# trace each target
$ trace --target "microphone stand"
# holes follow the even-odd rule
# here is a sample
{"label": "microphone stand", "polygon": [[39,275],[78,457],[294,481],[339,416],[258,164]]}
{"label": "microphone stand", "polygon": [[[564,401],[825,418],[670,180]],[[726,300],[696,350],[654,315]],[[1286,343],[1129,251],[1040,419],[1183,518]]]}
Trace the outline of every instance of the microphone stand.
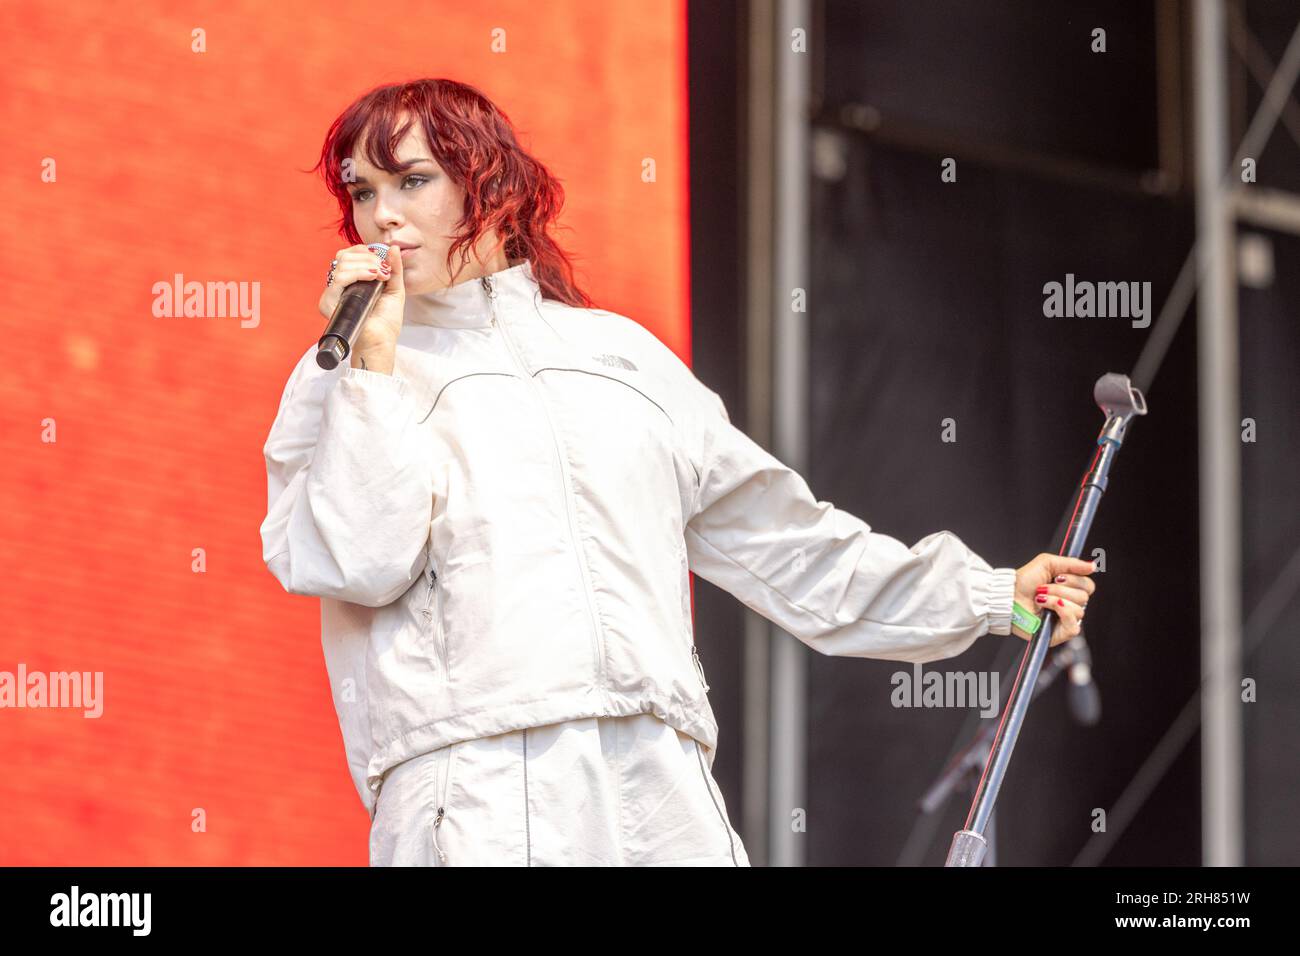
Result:
{"label": "microphone stand", "polygon": [[[955,833],[945,867],[976,867],[981,865],[989,846],[984,832],[991,826],[994,805],[1049,648],[1056,618],[1050,610],[1038,612],[1042,625],[1028,643],[980,778],[976,785],[971,809],[963,828]],[[1107,489],[1110,470],[1122,444],[1128,423],[1133,416],[1147,414],[1146,400],[1126,375],[1107,372],[1094,385],[1094,399],[1106,417],[1097,441],[1097,450],[1079,488],[1060,553],[1077,558],[1081,553],[1101,499]]]}
{"label": "microphone stand", "polygon": [[[969,744],[954,755],[943,772],[920,798],[919,805],[922,816],[929,816],[939,811],[947,801],[950,795],[960,785],[971,793],[972,799],[977,795],[980,772],[991,752],[995,730],[994,725],[986,721]],[[1059,675],[1079,661],[1082,652],[1073,646],[1075,642],[1071,641],[1059,650],[1043,668],[1036,682],[1032,697],[1036,698],[1047,690]],[[987,850],[982,865],[995,867],[996,843],[995,828],[996,812],[991,810],[985,832]]]}

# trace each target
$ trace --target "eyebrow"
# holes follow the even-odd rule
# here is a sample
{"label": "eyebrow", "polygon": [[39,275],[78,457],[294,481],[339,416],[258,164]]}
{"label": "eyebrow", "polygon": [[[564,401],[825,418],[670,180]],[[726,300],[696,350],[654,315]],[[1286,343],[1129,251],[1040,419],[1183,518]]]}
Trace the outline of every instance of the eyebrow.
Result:
{"label": "eyebrow", "polygon": [[[412,159],[401,164],[403,173],[416,164],[423,162],[433,163],[433,160],[424,157]],[[370,185],[369,180],[363,177],[358,176],[349,184],[354,185]]]}

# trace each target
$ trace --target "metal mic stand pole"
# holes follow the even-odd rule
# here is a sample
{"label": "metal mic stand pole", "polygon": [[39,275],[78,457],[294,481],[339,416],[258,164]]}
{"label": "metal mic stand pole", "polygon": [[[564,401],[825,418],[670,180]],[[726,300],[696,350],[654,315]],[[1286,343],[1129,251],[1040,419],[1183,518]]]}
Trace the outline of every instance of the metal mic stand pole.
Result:
{"label": "metal mic stand pole", "polygon": [[[964,827],[954,835],[945,867],[971,867],[981,865],[988,848],[985,832],[989,825],[996,799],[1049,647],[1056,619],[1054,614],[1046,610],[1038,614],[1044,623],[1029,642],[999,726]],[[1124,438],[1128,422],[1135,415],[1146,415],[1147,407],[1141,392],[1121,373],[1108,373],[1100,378],[1094,387],[1094,399],[1107,417],[1096,442],[1098,448],[1077,493],[1074,508],[1060,553],[1076,558],[1081,554],[1098,506],[1108,484],[1109,472]]]}
{"label": "metal mic stand pole", "polygon": [[[993,724],[985,723],[967,746],[955,754],[941,774],[920,798],[919,805],[922,815],[927,816],[938,812],[948,800],[950,794],[961,785],[970,791],[973,798],[977,792],[980,771],[990,754],[995,728]],[[1042,668],[1033,693],[1034,699],[1047,690],[1059,674],[1075,663],[1077,654],[1067,644]],[[988,847],[983,865],[996,866],[995,857],[996,845],[995,826],[996,812],[990,814],[984,837]]]}

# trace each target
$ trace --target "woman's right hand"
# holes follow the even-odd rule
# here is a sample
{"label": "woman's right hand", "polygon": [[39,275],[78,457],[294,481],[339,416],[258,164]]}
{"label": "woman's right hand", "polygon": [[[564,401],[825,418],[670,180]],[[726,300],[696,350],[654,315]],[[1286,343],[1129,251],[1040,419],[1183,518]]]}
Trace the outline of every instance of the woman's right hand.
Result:
{"label": "woman's right hand", "polygon": [[[1054,626],[1051,644],[1052,648],[1081,634],[1084,610],[1096,589],[1096,582],[1090,577],[1096,569],[1096,563],[1044,551],[1016,571],[1014,598],[1025,610],[1036,614],[1045,608],[1056,613],[1058,624]],[[1014,624],[1011,632],[1023,640],[1029,641],[1031,636]]]}
{"label": "woman's right hand", "polygon": [[317,305],[326,322],[331,318],[344,289],[354,282],[373,279],[386,280],[383,291],[368,315],[353,346],[354,352],[394,349],[403,324],[405,297],[400,249],[390,245],[388,258],[382,262],[376,253],[363,244],[338,250],[335,256],[338,260],[332,284],[326,286]]}

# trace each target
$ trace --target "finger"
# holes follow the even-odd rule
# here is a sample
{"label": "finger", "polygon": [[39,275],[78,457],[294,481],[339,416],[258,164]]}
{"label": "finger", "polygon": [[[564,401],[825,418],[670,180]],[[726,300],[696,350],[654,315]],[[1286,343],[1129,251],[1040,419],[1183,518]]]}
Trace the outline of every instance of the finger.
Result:
{"label": "finger", "polygon": [[383,262],[378,253],[364,246],[357,249],[342,250],[336,257],[340,263],[365,267],[377,267]]}
{"label": "finger", "polygon": [[1078,558],[1074,558],[1058,555],[1047,555],[1050,575],[1054,577],[1059,574],[1069,574],[1088,575],[1095,571],[1095,563]]}
{"label": "finger", "polygon": [[1059,607],[1052,601],[1052,610],[1060,612],[1053,617],[1048,618],[1052,628],[1052,636],[1049,647],[1055,647],[1060,644],[1070,641],[1081,633],[1082,623],[1081,614],[1078,618],[1068,612],[1069,602]]}
{"label": "finger", "polygon": [[1058,617],[1081,613],[1084,609],[1080,604],[1066,597],[1060,595],[1039,593],[1035,599],[1037,608],[1046,608],[1057,613]]}
{"label": "finger", "polygon": [[1064,598],[1049,599],[1045,606],[1056,614],[1058,621],[1057,627],[1063,629],[1069,637],[1077,636],[1080,630],[1082,620],[1086,610],[1076,603]]}
{"label": "finger", "polygon": [[335,269],[332,286],[341,290],[356,281],[377,279],[382,277],[381,271],[374,262],[373,256],[369,262],[354,260],[345,263],[341,262]]}
{"label": "finger", "polygon": [[1055,598],[1036,605],[1038,607],[1046,607],[1055,612],[1056,619],[1053,624],[1052,639],[1049,646],[1053,647],[1077,636],[1081,633],[1083,617],[1085,612],[1083,608],[1073,602],[1063,598]]}
{"label": "finger", "polygon": [[334,258],[341,263],[369,261],[374,261],[376,257],[374,252],[364,245],[357,245],[338,250],[334,253]]}
{"label": "finger", "polygon": [[386,261],[391,273],[385,288],[385,294],[400,294],[404,292],[403,264],[400,249],[395,245],[390,245]]}
{"label": "finger", "polygon": [[1093,578],[1079,575],[1067,574],[1058,574],[1054,579],[1056,583],[1062,583],[1074,588],[1082,589],[1090,595],[1096,592],[1096,584]]}
{"label": "finger", "polygon": [[1044,606],[1053,606],[1056,598],[1063,598],[1082,607],[1086,605],[1090,596],[1088,591],[1068,585],[1054,584],[1040,586],[1036,592],[1036,596],[1048,595],[1049,599]]}

